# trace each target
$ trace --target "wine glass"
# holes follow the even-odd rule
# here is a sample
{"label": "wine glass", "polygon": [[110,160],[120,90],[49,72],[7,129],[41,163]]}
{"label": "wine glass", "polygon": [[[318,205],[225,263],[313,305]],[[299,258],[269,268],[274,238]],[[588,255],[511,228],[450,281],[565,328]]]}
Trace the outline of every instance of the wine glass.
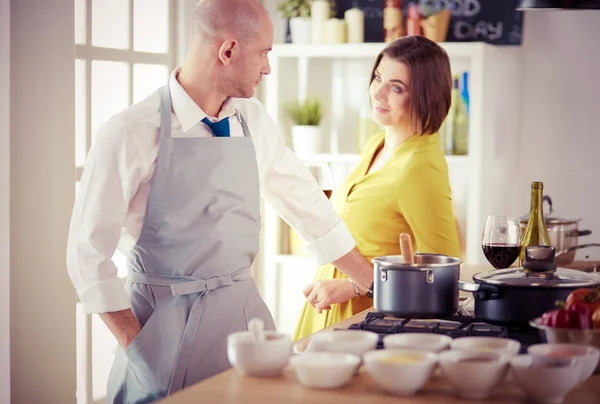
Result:
{"label": "wine glass", "polygon": [[330,198],[332,194],[333,186],[333,179],[332,174],[327,163],[323,161],[312,160],[310,161],[305,161],[304,164],[311,173],[315,178],[317,182],[327,197]]}
{"label": "wine glass", "polygon": [[521,249],[521,232],[518,219],[512,216],[508,216],[488,215],[483,233],[482,242],[482,246],[484,254],[491,265],[498,269],[502,269],[510,267],[519,256]]}

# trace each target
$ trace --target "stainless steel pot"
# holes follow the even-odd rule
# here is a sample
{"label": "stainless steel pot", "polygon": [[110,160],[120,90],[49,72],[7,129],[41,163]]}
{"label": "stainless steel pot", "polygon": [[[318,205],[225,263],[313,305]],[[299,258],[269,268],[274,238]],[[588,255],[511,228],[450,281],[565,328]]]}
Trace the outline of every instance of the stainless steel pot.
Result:
{"label": "stainless steel pot", "polygon": [[375,309],[379,312],[402,317],[437,318],[454,315],[458,309],[458,283],[461,259],[436,254],[418,253],[414,255],[414,264],[404,264],[403,256],[385,256],[374,258],[374,291],[373,296]]}
{"label": "stainless steel pot", "polygon": [[[576,253],[575,249],[570,248],[577,246],[579,237],[586,236],[592,234],[591,230],[579,230],[578,223],[581,219],[555,217],[551,216],[554,211],[552,205],[552,199],[547,194],[543,198],[544,202],[548,207],[544,214],[544,219],[551,245],[555,247],[557,252],[557,265],[562,266],[568,265],[574,260]],[[525,231],[529,217],[527,214],[519,218],[520,226],[523,235]]]}

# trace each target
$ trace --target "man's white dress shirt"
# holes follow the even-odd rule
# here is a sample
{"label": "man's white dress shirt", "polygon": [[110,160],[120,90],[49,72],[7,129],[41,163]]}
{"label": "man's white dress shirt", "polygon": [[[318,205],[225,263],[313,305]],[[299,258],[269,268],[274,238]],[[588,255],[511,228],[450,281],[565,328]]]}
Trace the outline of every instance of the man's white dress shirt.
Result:
{"label": "man's white dress shirt", "polygon": [[[68,272],[86,313],[98,313],[122,310],[131,307],[127,293],[117,273],[112,257],[116,249],[127,255],[136,243],[141,231],[157,157],[160,120],[160,91],[110,118],[96,134],[85,164],[77,198],[73,210],[67,246],[67,262]],[[229,117],[231,136],[243,136],[242,126],[234,114],[237,109],[246,119],[255,147],[258,165],[261,196],[270,203],[282,218],[300,233],[307,242],[307,248],[320,264],[332,262],[349,252],[356,245],[346,226],[335,213],[332,205],[301,161],[285,146],[277,125],[267,113],[261,103],[254,99],[229,99],[213,121]],[[178,83],[175,70],[169,80],[173,108],[171,136],[176,138],[213,136],[207,126],[200,121],[207,116]]]}

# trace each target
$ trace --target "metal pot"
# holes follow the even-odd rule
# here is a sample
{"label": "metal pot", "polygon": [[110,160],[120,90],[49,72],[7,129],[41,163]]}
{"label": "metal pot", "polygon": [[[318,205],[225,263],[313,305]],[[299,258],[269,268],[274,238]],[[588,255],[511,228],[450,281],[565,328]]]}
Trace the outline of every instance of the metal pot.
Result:
{"label": "metal pot", "polygon": [[374,267],[374,307],[379,312],[402,317],[435,318],[450,316],[456,313],[458,309],[458,283],[461,259],[438,254],[416,253],[414,257],[414,264],[405,264],[402,255],[377,257],[373,259]]}
{"label": "metal pot", "polygon": [[[547,212],[544,212],[544,222],[550,239],[551,245],[555,247],[557,251],[557,265],[562,266],[570,264],[575,258],[576,251],[570,248],[578,245],[578,237],[590,235],[592,230],[579,230],[578,227],[579,218],[575,219],[555,217],[552,216],[553,211],[552,200],[549,195],[544,195],[543,200],[548,206]],[[522,234],[524,234],[529,219],[529,215],[524,215],[519,218],[520,226]]]}
{"label": "metal pot", "polygon": [[[580,271],[563,268],[557,268],[553,247],[528,247],[523,268],[512,268],[479,273],[473,276],[473,282],[459,281],[458,286],[460,290],[472,292],[475,300],[475,317],[491,323],[506,325],[515,325],[528,326],[529,321],[541,316],[544,312],[554,309],[557,300],[564,301],[573,290],[584,287],[592,287],[600,284],[600,275],[596,273],[587,273]],[[545,254],[549,248],[552,256],[548,260],[536,258],[536,254]]]}

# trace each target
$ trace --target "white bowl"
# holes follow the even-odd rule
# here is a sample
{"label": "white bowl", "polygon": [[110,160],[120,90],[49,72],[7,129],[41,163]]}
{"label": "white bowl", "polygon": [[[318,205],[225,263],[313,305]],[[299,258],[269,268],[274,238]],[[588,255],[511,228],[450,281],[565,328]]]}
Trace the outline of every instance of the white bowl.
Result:
{"label": "white bowl", "polygon": [[[581,372],[581,362],[576,358],[553,358],[541,356],[525,355],[519,355],[511,358],[510,365],[510,369],[514,379],[517,383],[526,393],[530,397],[536,401],[546,403],[560,403],[566,394],[579,383]],[[561,366],[551,366],[557,364]]]}
{"label": "white bowl", "polygon": [[360,357],[369,351],[376,349],[379,339],[379,335],[373,332],[361,330],[335,330],[319,332],[311,335],[311,339],[305,352],[329,352],[346,353],[356,355]]}
{"label": "white bowl", "polygon": [[483,352],[496,352],[506,354],[510,356],[518,355],[522,344],[516,340],[506,338],[494,337],[473,336],[471,337],[461,337],[453,339],[450,344],[450,348],[454,350],[473,350]]}
{"label": "white bowl", "polygon": [[587,380],[594,372],[600,360],[600,350],[591,346],[580,344],[559,343],[557,344],[539,344],[531,345],[528,349],[528,353],[532,355],[540,355],[554,357],[576,357],[581,361],[582,369],[580,380],[581,383]]}
{"label": "white bowl", "polygon": [[400,395],[412,395],[419,391],[426,384],[435,368],[437,363],[437,355],[431,352],[422,350],[396,349],[385,349],[367,352],[363,358],[366,369],[377,385],[389,393]]}
{"label": "white bowl", "polygon": [[471,399],[483,399],[489,396],[491,391],[503,378],[506,374],[508,369],[508,363],[510,356],[497,352],[488,352],[473,350],[449,350],[440,353],[438,357],[439,363],[444,375],[457,390],[460,396]]}
{"label": "white bowl", "polygon": [[296,355],[291,358],[290,362],[300,383],[308,387],[322,389],[333,389],[341,387],[347,383],[351,379],[361,362],[361,358],[355,355],[342,353],[320,352],[308,352],[301,355]]}
{"label": "white bowl", "polygon": [[400,334],[387,335],[383,339],[384,348],[408,348],[420,350],[424,350],[436,353],[446,350],[452,341],[451,337],[444,335],[429,333],[402,333]]}
{"label": "white bowl", "polygon": [[[566,329],[547,326],[540,324],[540,318],[536,318],[528,323],[533,327],[537,328],[544,338],[548,343],[564,343],[581,344],[591,346],[600,349],[600,328],[584,329]],[[600,361],[595,371],[600,372]]]}
{"label": "white bowl", "polygon": [[292,345],[291,338],[287,335],[277,333],[273,331],[264,331],[265,340],[261,341],[255,341],[252,333],[246,331],[229,334],[227,342],[227,346],[228,358],[231,365],[243,374],[247,376],[260,377],[266,377],[279,375],[287,365],[292,354]]}

